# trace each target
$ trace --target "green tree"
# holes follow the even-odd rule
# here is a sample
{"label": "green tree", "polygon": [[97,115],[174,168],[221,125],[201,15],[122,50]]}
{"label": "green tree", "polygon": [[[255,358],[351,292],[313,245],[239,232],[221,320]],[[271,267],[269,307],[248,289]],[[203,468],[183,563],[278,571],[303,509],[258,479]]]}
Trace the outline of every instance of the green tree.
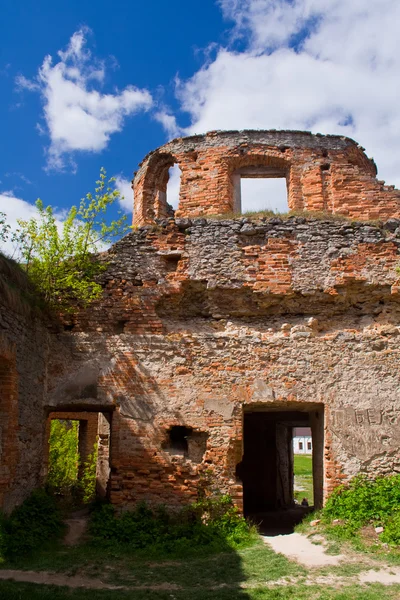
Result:
{"label": "green tree", "polygon": [[51,307],[67,311],[75,300],[84,307],[101,295],[101,287],[96,281],[96,276],[104,269],[104,265],[95,254],[127,231],[126,216],[118,212],[118,219],[107,222],[105,216],[109,207],[115,203],[120,196],[120,192],[113,187],[114,178],[108,179],[105,171],[102,167],[94,194],[88,193],[81,201],[79,207],[72,206],[62,224],[58,222],[51,206],[45,206],[39,198],[36,202],[38,216],[27,221],[23,220],[18,221],[19,228],[14,232],[12,238],[17,247],[21,265]]}
{"label": "green tree", "polygon": [[97,471],[98,449],[98,444],[97,439],[92,451],[83,465],[83,470],[82,477],[80,483],[82,498],[83,502],[86,503],[90,502],[95,499],[96,493],[96,475]]}
{"label": "green tree", "polygon": [[53,488],[63,493],[67,493],[73,486],[77,484],[78,477],[79,459],[78,439],[79,421],[62,420],[54,419],[51,423],[49,442],[49,464],[47,482]]}

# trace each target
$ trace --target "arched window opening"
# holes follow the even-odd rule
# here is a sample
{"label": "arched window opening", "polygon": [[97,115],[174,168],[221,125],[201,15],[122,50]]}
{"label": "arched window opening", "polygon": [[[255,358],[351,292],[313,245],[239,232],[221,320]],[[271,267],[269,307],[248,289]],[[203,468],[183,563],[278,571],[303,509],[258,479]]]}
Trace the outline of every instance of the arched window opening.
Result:
{"label": "arched window opening", "polygon": [[162,219],[174,216],[175,209],[177,208],[179,201],[180,183],[181,171],[172,155],[164,155],[160,161],[158,172],[155,179],[154,202],[154,214],[156,218]]}
{"label": "arched window opening", "polygon": [[271,211],[277,213],[284,213],[288,212],[288,195],[286,175],[286,170],[282,168],[277,168],[261,165],[263,166],[247,166],[237,169],[233,174],[232,180],[234,192],[234,196],[233,200],[234,212],[244,214],[248,212]]}

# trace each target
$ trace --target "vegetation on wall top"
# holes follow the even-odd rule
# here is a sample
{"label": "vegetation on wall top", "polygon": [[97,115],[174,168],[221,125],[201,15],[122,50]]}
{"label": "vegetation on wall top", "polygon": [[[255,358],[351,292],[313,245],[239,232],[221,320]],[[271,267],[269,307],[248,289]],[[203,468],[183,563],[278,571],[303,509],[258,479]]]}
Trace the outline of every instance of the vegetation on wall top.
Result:
{"label": "vegetation on wall top", "polygon": [[72,302],[86,306],[101,295],[101,286],[96,282],[96,278],[105,267],[95,254],[126,232],[129,228],[126,224],[126,215],[119,214],[118,218],[110,222],[106,220],[107,211],[120,198],[120,192],[113,187],[114,178],[107,179],[106,171],[102,168],[93,194],[88,192],[77,207],[73,205],[62,222],[58,220],[51,205],[45,206],[39,198],[36,202],[38,215],[28,220],[18,220],[18,228],[13,232],[6,221],[4,213],[0,213],[0,243],[11,239],[15,246],[19,264],[50,307],[65,311],[70,309]]}

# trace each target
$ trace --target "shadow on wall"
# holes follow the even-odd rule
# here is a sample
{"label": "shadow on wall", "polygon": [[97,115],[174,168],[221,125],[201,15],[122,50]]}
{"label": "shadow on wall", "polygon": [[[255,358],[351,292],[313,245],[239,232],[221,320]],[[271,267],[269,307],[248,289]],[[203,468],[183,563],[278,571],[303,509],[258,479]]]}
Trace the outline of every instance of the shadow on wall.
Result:
{"label": "shadow on wall", "polygon": [[[180,409],[170,406],[170,400],[158,384],[154,376],[145,366],[146,358],[132,350],[123,349],[111,357],[104,341],[98,340],[96,344],[97,359],[103,368],[96,371],[92,361],[87,361],[90,378],[83,377],[84,369],[80,363],[80,376],[75,378],[73,372],[62,376],[62,382],[56,382],[51,396],[52,406],[47,408],[52,418],[67,418],[87,421],[93,415],[112,411],[110,438],[110,470],[109,497],[116,506],[132,506],[144,500],[152,504],[165,504],[169,506],[180,506],[197,500],[199,495],[210,483],[210,464],[204,460],[208,444],[208,433],[203,429],[195,415],[184,414]],[[94,396],[85,399],[85,391],[90,389]],[[95,371],[98,382],[93,381]]]}
{"label": "shadow on wall", "polygon": [[169,399],[160,388],[154,377],[137,357],[132,353],[119,355],[114,368],[107,378],[107,388],[117,399],[119,407],[113,415],[113,431],[111,449],[111,501],[117,504],[134,504],[142,500],[155,504],[164,503],[168,506],[177,506],[196,501],[205,488],[211,483],[207,474],[210,470],[210,465],[203,460],[206,454],[208,434],[199,427],[195,417],[190,418],[176,409],[168,408]]}

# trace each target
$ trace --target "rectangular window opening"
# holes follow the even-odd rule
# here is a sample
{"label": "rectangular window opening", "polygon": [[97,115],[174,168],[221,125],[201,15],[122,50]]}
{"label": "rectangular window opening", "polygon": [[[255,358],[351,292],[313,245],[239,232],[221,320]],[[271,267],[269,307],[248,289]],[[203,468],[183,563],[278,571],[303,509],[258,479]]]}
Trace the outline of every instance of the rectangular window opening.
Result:
{"label": "rectangular window opening", "polygon": [[273,169],[262,166],[256,167],[245,167],[237,170],[233,175],[232,180],[234,191],[234,212],[243,214],[255,212],[287,213],[289,211],[288,200],[288,194],[286,172],[281,169]]}

